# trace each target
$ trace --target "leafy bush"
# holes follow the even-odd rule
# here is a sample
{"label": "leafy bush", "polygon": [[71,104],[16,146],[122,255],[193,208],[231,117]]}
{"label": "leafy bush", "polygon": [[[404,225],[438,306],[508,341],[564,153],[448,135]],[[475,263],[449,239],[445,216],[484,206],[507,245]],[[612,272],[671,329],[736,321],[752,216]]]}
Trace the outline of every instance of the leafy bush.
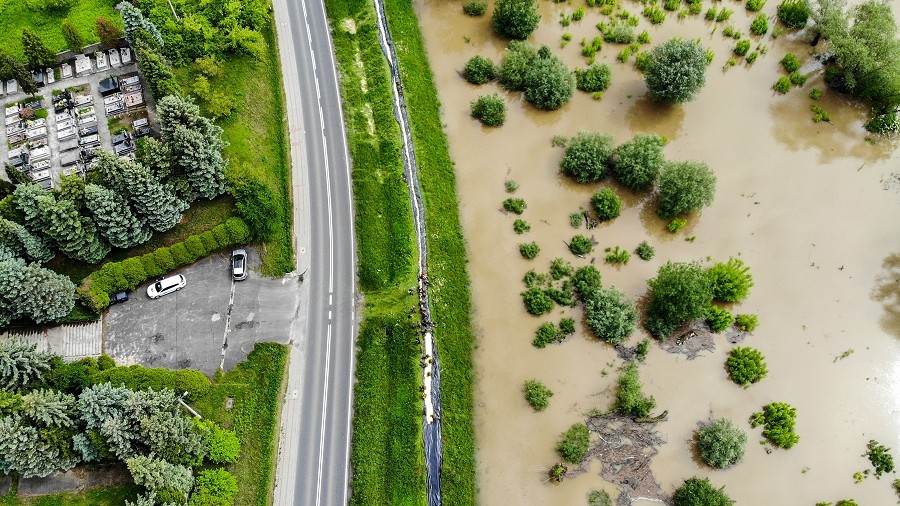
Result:
{"label": "leafy bush", "polygon": [[515,214],[522,214],[527,207],[527,205],[524,199],[516,198],[508,198],[503,201],[503,207],[506,211],[511,212]]}
{"label": "leafy bush", "polygon": [[589,492],[587,496],[588,506],[612,506],[612,501],[608,493],[604,490],[598,490],[594,489]]}
{"label": "leafy bush", "polygon": [[758,58],[759,54],[756,50],[746,56],[746,59],[747,63],[754,63]]}
{"label": "leafy bush", "polygon": [[615,264],[621,263],[622,264],[626,264],[630,258],[630,254],[627,250],[623,249],[616,245],[615,248],[606,248],[607,254],[605,258],[606,263]]}
{"label": "leafy bush", "polygon": [[475,17],[482,16],[486,12],[487,4],[484,0],[470,0],[463,5],[463,12],[468,15]]}
{"label": "leafy bush", "polygon": [[513,228],[516,234],[522,234],[531,230],[530,224],[526,221],[521,219],[516,219],[513,225]]}
{"label": "leafy bush", "polygon": [[762,9],[766,2],[766,0],[747,0],[746,9],[750,11],[756,12]]}
{"label": "leafy bush", "polygon": [[[196,261],[196,259],[206,256],[209,252],[201,240],[200,236],[192,235],[185,240],[183,244],[186,249],[190,254],[191,258],[190,262]],[[172,249],[174,249],[174,244]]]}
{"label": "leafy bush", "polygon": [[[199,256],[199,255],[189,253],[184,243],[180,243],[170,246],[170,252],[174,260],[177,265],[185,265],[195,262]],[[199,239],[195,236],[191,236],[193,237]]]}
{"label": "leafy bush", "polygon": [[720,262],[709,268],[707,272],[713,292],[713,299],[726,302],[739,302],[745,299],[749,293],[750,288],[753,286],[753,279],[749,267],[744,264],[740,259],[731,257],[727,263]]}
{"label": "leafy bush", "polygon": [[616,148],[611,157],[612,171],[621,184],[633,191],[642,191],[651,188],[656,181],[661,167],[664,161],[662,150],[666,143],[666,139],[659,136],[638,133],[630,140]]}
{"label": "leafy bush", "polygon": [[495,127],[500,126],[505,122],[506,108],[505,102],[499,94],[495,94],[481,96],[471,103],[471,115],[486,125]]}
{"label": "leafy bush", "polygon": [[736,347],[731,350],[726,361],[726,368],[732,381],[737,384],[744,386],[761,381],[767,374],[767,368],[764,357],[759,350],[749,347]]}
{"label": "leafy bush", "polygon": [[553,392],[538,380],[530,380],[525,382],[524,387],[524,395],[526,400],[532,408],[537,411],[541,411],[547,408],[549,404],[549,398],[553,396]]}
{"label": "leafy bush", "polygon": [[[281,199],[268,185],[251,175],[253,171],[248,167],[240,172],[240,176],[230,177],[229,186],[229,191],[236,200],[236,209],[238,213],[253,233],[253,238],[260,240],[266,240],[271,238],[275,232],[277,224],[283,223],[283,207]],[[220,238],[221,246],[226,246]]]}
{"label": "leafy bush", "polygon": [[739,41],[738,41],[733,51],[735,55],[741,56],[745,56],[748,52],[751,46],[750,40],[744,39]]}
{"label": "leafy bush", "polygon": [[707,66],[705,51],[699,42],[674,38],[654,48],[650,54],[650,62],[645,74],[645,81],[651,95],[657,100],[675,103],[685,102],[692,99],[705,83],[705,74]]}
{"label": "leafy bush", "polygon": [[639,362],[644,362],[649,351],[650,341],[649,339],[644,339],[636,345],[635,350],[635,359]]}
{"label": "leafy bush", "polygon": [[543,290],[536,287],[532,287],[523,292],[522,291],[523,302],[528,313],[535,316],[540,316],[549,312],[553,309],[554,303],[553,299]]}
{"label": "leafy bush", "polygon": [[707,311],[706,320],[712,331],[717,333],[725,330],[730,327],[734,320],[734,317],[731,312],[726,309],[714,305],[710,305]]}
{"label": "leafy bush", "polygon": [[534,0],[499,0],[495,5],[492,20],[492,25],[495,32],[503,37],[511,39],[524,40],[536,29],[541,17]]}
{"label": "leafy bush", "polygon": [[629,363],[623,370],[622,374],[618,377],[618,388],[614,408],[616,412],[627,416],[644,417],[648,416],[651,410],[656,406],[655,399],[651,396],[646,396],[643,391],[642,385],[639,378],[637,366],[633,363]]}
{"label": "leafy bush", "polygon": [[639,43],[644,44],[649,44],[651,41],[650,35],[648,31],[644,30],[638,35],[637,39]]}
{"label": "leafy bush", "polygon": [[818,100],[821,98],[822,94],[822,90],[818,88],[815,88],[811,89],[808,95],[810,99],[814,100]]}
{"label": "leafy bush", "polygon": [[561,439],[557,445],[556,449],[561,458],[568,462],[575,464],[580,464],[589,449],[590,441],[590,433],[586,424],[573,424],[567,431],[561,434]]}
{"label": "leafy bush", "polygon": [[642,14],[653,24],[660,24],[665,21],[665,11],[659,7],[655,5],[651,5],[643,8]]}
{"label": "leafy bush", "polygon": [[711,21],[715,21],[717,16],[718,10],[717,8],[713,6],[708,9],[705,14],[705,19]]}
{"label": "leafy bush", "polygon": [[538,52],[537,56],[526,70],[524,78],[524,90],[526,100],[539,109],[546,110],[557,110],[570,100],[573,94],[575,86],[575,78],[566,65],[557,57],[551,54],[547,46],[542,46]]}
{"label": "leafy bush", "polygon": [[658,188],[659,192],[658,215],[665,219],[670,219],[679,214],[696,212],[712,203],[715,193],[716,177],[705,163],[685,161],[686,162],[668,162],[660,173]]}
{"label": "leafy bush", "polygon": [[573,318],[561,318],[559,325],[559,330],[562,335],[566,336],[571,335],[575,333],[575,322]]}
{"label": "leafy bush", "polygon": [[735,503],[725,494],[724,490],[715,488],[707,478],[702,478],[693,477],[686,480],[675,492],[673,499],[675,506],[730,506]]}
{"label": "leafy bush", "polygon": [[540,251],[539,245],[535,242],[531,242],[529,243],[523,243],[519,244],[519,250],[521,255],[525,258],[530,260],[536,258]]}
{"label": "leafy bush", "polygon": [[800,68],[801,64],[798,58],[794,54],[789,52],[784,56],[780,62],[782,66],[786,72],[791,73],[796,72]]}
{"label": "leafy bush", "polygon": [[644,241],[639,244],[635,250],[635,254],[641,259],[645,261],[651,260],[655,255],[655,248],[647,243],[648,242]]}
{"label": "leafy bush", "polygon": [[712,289],[707,275],[698,263],[678,263],[668,262],[660,268],[656,277],[648,282],[649,290],[648,318],[645,325],[655,338],[664,339],[684,321],[705,316],[708,307],[712,300]]}
{"label": "leafy bush", "polygon": [[240,452],[240,442],[236,434],[232,431],[223,428],[211,421],[207,420],[195,420],[203,435],[203,442],[208,451],[207,455],[207,459],[212,462],[221,464],[234,463],[236,462]]}
{"label": "leafy bush", "polygon": [[586,299],[589,295],[602,286],[601,276],[598,270],[592,265],[587,265],[576,270],[572,278],[572,284],[576,292],[580,295],[582,299]]}
{"label": "leafy bush", "polygon": [[583,131],[576,134],[567,145],[560,163],[560,170],[565,174],[580,183],[587,183],[599,181],[606,175],[613,150],[613,140],[610,135]]}
{"label": "leafy bush", "polygon": [[889,448],[874,440],[870,440],[867,444],[867,451],[863,456],[867,457],[875,470],[875,474],[876,478],[880,479],[881,475],[885,473],[890,473],[894,471],[894,462]]}
{"label": "leafy bush", "polygon": [[769,27],[767,15],[763,14],[758,14],[754,19],[751,24],[750,30],[753,34],[760,35],[765,35],[768,31]]}
{"label": "leafy bush", "polygon": [[607,90],[611,80],[611,71],[608,65],[604,64],[590,64],[587,68],[575,70],[576,84],[577,89],[587,92],[595,92]]}
{"label": "leafy bush", "polygon": [[196,480],[194,488],[190,499],[189,506],[229,506],[233,503],[238,491],[237,481],[234,475],[223,469],[208,469],[200,472]]}
{"label": "leafy bush", "polygon": [[593,243],[588,237],[581,235],[573,236],[569,244],[569,248],[572,253],[576,255],[582,256],[590,253],[593,248]]}
{"label": "leafy bush", "polygon": [[637,319],[637,310],[635,304],[631,301],[621,292],[614,288],[597,288],[585,296],[585,321],[597,337],[604,340],[613,345],[622,343],[633,332]]}
{"label": "leafy bush", "polygon": [[552,260],[550,268],[550,275],[553,280],[559,280],[564,277],[571,276],[574,272],[573,266],[568,262],[561,258],[556,258]]}
{"label": "leafy bush", "polygon": [[570,215],[570,226],[574,228],[580,228],[583,223],[584,217],[582,212],[575,212]]}
{"label": "leafy bush", "polygon": [[718,22],[723,22],[729,20],[733,12],[731,9],[725,8],[719,9],[719,11],[715,19],[717,23]]}
{"label": "leafy bush", "polygon": [[806,26],[810,13],[809,5],[806,0],[785,0],[777,7],[777,14],[779,19],[785,25],[791,28],[802,28]]}
{"label": "leafy bush", "polygon": [[630,44],[635,41],[636,36],[632,27],[625,25],[619,24],[614,26],[613,26],[605,32],[603,38],[605,42],[621,44]]}
{"label": "leafy bush", "polygon": [[701,459],[709,466],[720,469],[728,468],[738,463],[744,456],[747,437],[745,432],[733,424],[731,420],[724,418],[720,418],[701,424],[697,432],[697,443]]}
{"label": "leafy bush", "polygon": [[782,76],[773,84],[772,89],[777,92],[781,94],[786,94],[790,90],[791,86],[791,82],[789,78],[785,76]]}
{"label": "leafy bush", "polygon": [[886,113],[877,115],[865,123],[865,129],[873,133],[885,135],[894,134],[900,131],[900,118],[893,110]]}
{"label": "leafy bush", "polygon": [[792,72],[788,77],[791,83],[796,86],[801,86],[805,83],[809,76],[796,72]]}
{"label": "leafy bush", "polygon": [[735,326],[740,330],[746,332],[751,332],[757,328],[758,324],[758,319],[757,315],[753,314],[738,314],[735,318]]}
{"label": "leafy bush", "polygon": [[516,181],[512,180],[507,180],[504,182],[504,186],[507,193],[515,193],[519,187],[518,183]]}
{"label": "leafy bush", "polygon": [[600,221],[608,221],[614,219],[620,215],[622,201],[620,197],[616,194],[614,190],[610,188],[603,188],[592,196],[591,203]]}
{"label": "leafy bush", "polygon": [[497,68],[491,60],[480,55],[475,55],[466,62],[463,73],[464,78],[472,84],[481,85],[493,80],[497,77]]}
{"label": "leafy bush", "polygon": [[545,348],[548,344],[559,341],[561,340],[560,333],[555,325],[546,321],[540,325],[536,331],[532,344],[537,348]]}
{"label": "leafy bush", "polygon": [[751,426],[755,428],[760,425],[764,425],[763,436],[775,446],[788,449],[799,442],[799,436],[794,432],[796,415],[796,408],[784,403],[777,402],[768,404],[763,407],[763,411],[754,413],[750,419]]}

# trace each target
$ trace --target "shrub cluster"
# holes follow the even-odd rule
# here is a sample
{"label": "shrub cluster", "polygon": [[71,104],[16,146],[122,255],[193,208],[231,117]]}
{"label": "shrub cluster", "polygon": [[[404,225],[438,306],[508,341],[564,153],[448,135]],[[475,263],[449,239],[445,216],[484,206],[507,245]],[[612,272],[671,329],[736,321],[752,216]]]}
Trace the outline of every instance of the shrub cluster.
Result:
{"label": "shrub cluster", "polygon": [[797,412],[795,408],[785,403],[775,402],[764,406],[763,411],[754,413],[750,419],[751,426],[755,428],[760,425],[764,425],[763,436],[775,446],[788,449],[799,442],[799,436],[794,432],[796,415]]}
{"label": "shrub cluster", "polygon": [[810,9],[806,0],[785,0],[777,7],[777,14],[780,21],[787,26],[791,28],[801,28],[805,27],[810,15]]}
{"label": "shrub cluster", "polygon": [[730,467],[738,463],[744,456],[747,439],[746,433],[734,425],[730,419],[720,418],[701,424],[697,432],[697,443],[701,459],[707,464],[714,468],[723,469]]}
{"label": "shrub cluster", "polygon": [[572,425],[567,431],[561,434],[561,439],[557,445],[556,449],[561,458],[570,463],[579,464],[582,460],[589,449],[590,441],[590,433],[588,428],[584,423]]}
{"label": "shrub cluster", "polygon": [[463,12],[468,15],[475,17],[482,16],[486,11],[487,5],[486,1],[482,0],[470,0],[463,5]]}
{"label": "shrub cluster", "polygon": [[725,302],[740,302],[746,298],[750,289],[753,285],[753,279],[749,269],[740,259],[731,257],[727,263],[719,262],[707,270],[707,274],[710,280],[714,299]]}
{"label": "shrub cluster", "polygon": [[588,66],[587,68],[575,70],[576,84],[577,89],[587,92],[594,92],[605,91],[609,86],[611,79],[611,71],[608,65],[595,63]]}
{"label": "shrub cluster", "polygon": [[593,248],[593,243],[589,238],[583,235],[573,236],[569,244],[569,248],[572,253],[579,256],[585,255],[591,252]]}
{"label": "shrub cluster", "polygon": [[701,478],[693,477],[687,480],[674,492],[673,501],[675,506],[731,506],[735,503],[723,490],[712,485],[708,478]]}
{"label": "shrub cluster", "polygon": [[610,188],[603,188],[592,196],[591,203],[600,221],[608,221],[620,216],[622,202],[620,197],[616,194],[614,190]]}
{"label": "shrub cluster", "polygon": [[635,254],[642,260],[647,261],[651,260],[655,255],[655,248],[645,241],[644,241],[639,244],[635,250]]}
{"label": "shrub cluster", "polygon": [[734,317],[731,312],[726,309],[714,305],[710,305],[707,311],[706,320],[712,331],[717,333],[725,330],[731,326],[734,320]]}
{"label": "shrub cluster", "polygon": [[621,344],[633,332],[638,316],[636,305],[617,289],[611,288],[598,288],[585,296],[585,321],[597,337],[613,345]]}
{"label": "shrub cluster", "polygon": [[169,247],[163,247],[139,257],[133,257],[120,262],[108,262],[85,278],[77,291],[91,308],[99,311],[109,306],[109,295],[121,291],[133,290],[144,281],[160,276],[174,269],[188,265],[215,251],[246,243],[250,238],[250,231],[245,222],[239,218],[233,217],[203,234],[191,236],[182,243],[177,243]]}
{"label": "shrub cluster", "polygon": [[547,46],[542,46],[537,50],[526,42],[512,41],[509,45],[500,66],[498,74],[500,84],[510,91],[524,91],[526,100],[539,109],[556,110],[570,100],[575,88],[575,77],[558,57],[554,56]]}
{"label": "shrub cluster", "polygon": [[637,366],[633,363],[629,363],[624,369],[618,380],[618,388],[614,407],[615,411],[623,415],[639,417],[646,417],[656,405],[655,399],[651,396],[646,396],[643,391],[642,385],[639,378]]}
{"label": "shrub cluster", "polygon": [[744,386],[761,381],[767,374],[767,368],[764,357],[759,350],[748,347],[737,347],[732,349],[726,361],[726,368],[732,381],[737,384]]}
{"label": "shrub cluster", "polygon": [[471,103],[471,115],[487,126],[497,127],[502,125],[505,121],[506,111],[506,104],[502,97],[495,93],[490,95],[485,95],[478,98]]}
{"label": "shrub cluster", "polygon": [[549,398],[553,396],[553,392],[538,380],[530,380],[525,382],[524,389],[524,395],[526,400],[532,408],[537,411],[541,411],[547,408],[549,404]]}
{"label": "shrub cluster", "polygon": [[497,69],[494,63],[489,59],[480,55],[475,55],[466,62],[463,73],[464,78],[470,83],[478,85],[484,84],[493,80],[497,77]]}
{"label": "shrub cluster", "polygon": [[135,391],[151,388],[157,392],[167,387],[178,393],[188,392],[188,399],[196,399],[204,396],[208,393],[211,383],[209,379],[201,372],[189,369],[171,370],[160,368],[148,368],[138,365],[118,366],[99,371],[91,376],[91,383],[98,384],[110,383],[114,386],[122,386]]}

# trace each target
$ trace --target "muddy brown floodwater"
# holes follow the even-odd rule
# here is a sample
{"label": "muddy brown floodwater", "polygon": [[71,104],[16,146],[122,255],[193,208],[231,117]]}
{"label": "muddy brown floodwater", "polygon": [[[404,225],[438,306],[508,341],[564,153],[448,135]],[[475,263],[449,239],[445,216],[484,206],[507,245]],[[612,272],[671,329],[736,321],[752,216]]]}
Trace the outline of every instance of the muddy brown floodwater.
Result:
{"label": "muddy brown floodwater", "polygon": [[[811,122],[809,89],[824,86],[818,70],[801,89],[774,96],[770,85],[782,74],[778,62],[787,50],[808,61],[809,46],[787,34],[761,39],[771,49],[750,68],[741,63],[725,72],[721,70],[734,44],[700,16],[678,21],[672,12],[664,24],[653,28],[642,18],[637,31],[648,29],[655,44],[677,35],[699,39],[716,53],[701,94],[688,105],[659,107],[648,98],[641,74],[614,59],[621,47],[607,43],[597,58],[613,68],[612,84],[600,102],[577,90],[571,103],[556,112],[534,111],[519,93],[506,93],[496,83],[474,88],[458,75],[468,58],[478,53],[499,62],[505,43],[491,33],[489,15],[477,19],[462,15],[460,1],[424,0],[416,5],[443,106],[443,120],[456,164],[461,213],[468,244],[477,335],[476,427],[481,504],[583,504],[590,488],[605,488],[615,497],[619,491],[600,478],[598,461],[585,474],[557,485],[546,482],[546,469],[558,460],[554,448],[560,432],[585,419],[587,410],[610,406],[619,361],[614,350],[581,329],[564,343],[537,350],[530,344],[538,323],[580,313],[567,308],[538,319],[525,313],[520,297],[522,276],[530,267],[546,271],[552,258],[563,257],[578,266],[595,260],[605,282],[636,298],[645,294],[647,281],[665,261],[724,260],[737,255],[751,267],[755,282],[749,298],[735,310],[759,314],[761,325],[743,344],[759,348],[768,360],[769,376],[746,390],[729,382],[722,363],[731,345],[718,336],[716,350],[691,361],[653,346],[641,373],[646,389],[670,415],[657,429],[666,442],[651,467],[667,495],[686,477],[708,476],[742,505],[799,505],[849,498],[870,506],[897,503],[888,480],[870,478],[856,486],[852,474],[869,466],[861,455],[869,438],[900,450],[900,193],[887,182],[900,165],[891,143],[865,141],[865,107],[826,91],[820,103],[833,117],[833,124]],[[561,150],[550,145],[553,135],[571,136],[582,129],[611,133],[619,144],[640,131],[668,136],[667,159],[701,160],[714,169],[718,179],[716,201],[677,235],[668,234],[647,196],[619,191],[625,202],[620,218],[585,232],[600,243],[588,260],[574,258],[563,243],[577,232],[568,225],[568,214],[585,207],[598,185],[576,185],[557,174]],[[729,471],[714,471],[693,460],[689,442],[697,422],[711,416],[731,418],[750,435],[745,460]],[[556,4],[541,0],[542,22],[531,42],[548,45],[573,68],[586,65],[578,41],[598,35],[595,25],[605,18],[591,8],[583,20],[564,28],[558,22],[560,12],[571,13],[580,3]],[[800,443],[789,451],[764,452],[759,429],[750,429],[747,416],[773,400],[797,406]],[[468,115],[471,99],[496,91],[505,96],[509,106],[506,125],[498,129],[483,128]],[[521,237],[512,231],[513,216],[500,212],[506,178],[516,180],[528,207],[523,216],[533,229]],[[646,263],[635,256],[622,268],[603,264],[603,248],[618,245],[630,250],[645,239],[656,247],[656,258]],[[555,392],[548,410],[535,414],[522,398],[523,381],[538,378]],[[731,24],[747,34],[751,18],[739,2],[716,2],[735,10]],[[519,257],[518,242],[538,241],[542,253],[532,262]],[[560,36],[572,32],[574,41],[561,50]],[[624,7],[638,14],[639,3],[624,1]],[[778,2],[772,0],[763,11],[773,16]],[[640,330],[632,336],[631,345],[646,336]],[[855,352],[843,360],[834,359],[850,348]]]}

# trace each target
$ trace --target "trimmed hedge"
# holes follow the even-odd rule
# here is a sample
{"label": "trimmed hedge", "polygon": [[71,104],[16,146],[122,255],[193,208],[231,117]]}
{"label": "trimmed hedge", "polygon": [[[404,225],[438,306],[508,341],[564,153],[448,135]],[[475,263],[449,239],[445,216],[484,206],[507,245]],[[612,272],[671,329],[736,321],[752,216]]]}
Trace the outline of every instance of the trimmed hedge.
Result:
{"label": "trimmed hedge", "polygon": [[207,394],[211,384],[210,380],[201,372],[189,369],[175,370],[169,370],[161,368],[148,368],[138,365],[118,366],[95,373],[91,378],[92,384],[110,383],[114,386],[124,386],[135,391],[151,388],[157,391],[167,387],[179,395],[187,390],[189,399],[197,399]]}
{"label": "trimmed hedge", "polygon": [[188,237],[185,241],[168,247],[163,247],[139,257],[130,258],[120,262],[108,262],[86,277],[77,291],[89,306],[98,312],[109,306],[109,295],[120,291],[133,290],[143,282],[168,272],[174,269],[188,265],[218,250],[246,243],[250,238],[250,231],[246,223],[240,218],[232,217],[212,230]]}

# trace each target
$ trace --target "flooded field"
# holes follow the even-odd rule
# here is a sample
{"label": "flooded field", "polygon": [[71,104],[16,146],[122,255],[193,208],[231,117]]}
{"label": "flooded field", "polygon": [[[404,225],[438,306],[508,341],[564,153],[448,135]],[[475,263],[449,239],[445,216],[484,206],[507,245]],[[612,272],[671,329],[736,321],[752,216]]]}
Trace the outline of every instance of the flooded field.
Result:
{"label": "flooded field", "polygon": [[[672,12],[664,24],[652,28],[643,18],[637,31],[648,28],[654,45],[676,35],[697,39],[716,52],[703,89],[695,101],[675,107],[656,106],[648,97],[641,73],[614,58],[623,47],[606,43],[596,59],[612,67],[612,84],[600,102],[577,90],[571,103],[556,112],[536,111],[517,93],[506,93],[495,83],[476,88],[459,75],[467,59],[478,53],[499,62],[505,45],[490,29],[490,15],[473,19],[462,14],[460,1],[425,0],[416,5],[443,105],[443,116],[457,170],[461,213],[468,245],[477,334],[476,426],[481,504],[584,504],[587,490],[604,487],[615,497],[619,491],[601,479],[597,461],[588,473],[556,485],[546,482],[546,469],[559,459],[553,451],[560,432],[583,420],[588,409],[610,407],[619,362],[613,349],[581,329],[564,343],[537,350],[530,342],[539,323],[581,313],[560,308],[540,319],[528,315],[521,304],[522,275],[531,268],[547,272],[551,258],[561,257],[578,266],[594,261],[605,282],[638,299],[646,292],[646,282],[665,261],[719,260],[738,255],[752,270],[755,282],[749,298],[734,311],[759,314],[761,325],[743,344],[759,348],[768,360],[769,376],[747,390],[730,383],[722,364],[731,345],[719,336],[716,351],[691,361],[653,346],[640,372],[646,389],[670,415],[659,427],[665,443],[653,463],[653,472],[667,494],[692,475],[708,476],[741,505],[802,505],[853,497],[862,505],[889,505],[897,502],[888,480],[871,478],[854,485],[853,474],[870,466],[862,454],[870,438],[900,450],[900,192],[889,180],[900,167],[894,145],[867,141],[862,127],[867,111],[826,90],[819,104],[830,113],[834,124],[811,122],[809,89],[825,88],[817,71],[804,86],[783,96],[772,93],[771,85],[782,73],[778,62],[788,50],[807,60],[810,47],[787,32],[777,39],[761,38],[770,50],[749,68],[742,62],[725,72],[721,70],[734,45],[700,15],[679,21]],[[617,188],[624,201],[622,215],[612,223],[579,232],[569,226],[569,214],[588,205],[598,185],[576,185],[557,173],[562,150],[551,146],[553,135],[571,136],[582,129],[610,133],[620,144],[639,131],[668,136],[665,154],[669,159],[706,161],[718,177],[716,201],[676,236],[667,232],[648,195],[635,195]],[[727,472],[709,469],[693,458],[689,441],[697,422],[712,416],[732,418],[749,436],[745,460]],[[541,0],[542,22],[531,42],[548,45],[572,68],[586,66],[578,41],[600,34],[594,26],[604,18],[595,8],[569,27],[559,26],[559,12],[571,13],[581,3],[555,4]],[[799,445],[767,454],[746,418],[773,400],[796,406]],[[496,90],[508,100],[506,126],[486,129],[469,116],[469,101]],[[513,217],[500,211],[506,179],[516,180],[528,207],[522,217],[531,223],[532,231],[519,237],[512,230]],[[602,249],[619,245],[631,251],[644,239],[656,247],[656,257],[646,263],[633,256],[626,266],[604,265]],[[547,411],[536,413],[523,401],[522,382],[534,377],[555,391]],[[600,244],[586,260],[575,259],[564,243],[578,232],[592,236]],[[747,34],[751,18],[739,2],[718,2],[735,10],[731,24]],[[517,244],[534,240],[542,250],[534,262],[521,259]],[[561,50],[559,37],[569,31],[573,42]],[[639,3],[624,1],[625,8],[639,14]],[[778,2],[770,1],[763,11],[773,15]],[[641,329],[632,336],[631,345],[646,337]],[[834,360],[850,348],[854,353],[842,360]]]}

